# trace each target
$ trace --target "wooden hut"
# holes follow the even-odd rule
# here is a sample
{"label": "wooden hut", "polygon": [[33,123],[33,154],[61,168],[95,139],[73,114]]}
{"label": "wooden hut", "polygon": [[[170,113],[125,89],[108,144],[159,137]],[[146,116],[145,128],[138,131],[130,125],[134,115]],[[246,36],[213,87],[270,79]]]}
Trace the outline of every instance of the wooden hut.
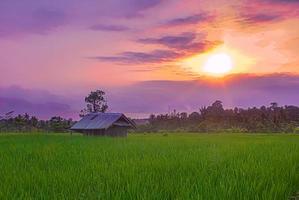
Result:
{"label": "wooden hut", "polygon": [[71,130],[81,133],[85,135],[104,136],[127,136],[128,129],[132,128],[136,128],[135,123],[131,120],[127,118],[124,114],[120,113],[90,113],[85,116],[79,121],[71,127]]}

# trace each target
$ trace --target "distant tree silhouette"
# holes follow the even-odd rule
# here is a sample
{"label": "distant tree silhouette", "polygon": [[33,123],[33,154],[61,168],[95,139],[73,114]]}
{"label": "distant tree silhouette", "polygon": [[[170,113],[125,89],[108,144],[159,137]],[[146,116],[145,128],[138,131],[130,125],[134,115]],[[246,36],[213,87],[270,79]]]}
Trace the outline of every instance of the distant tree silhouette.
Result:
{"label": "distant tree silhouette", "polygon": [[11,117],[6,119],[1,119],[0,122],[0,132],[60,132],[60,133],[69,131],[69,129],[74,123],[72,119],[65,119],[59,116],[53,117],[49,120],[39,120],[37,117],[33,116],[30,117],[30,115],[26,113],[23,115],[20,114],[15,117]]}
{"label": "distant tree silhouette", "polygon": [[189,115],[189,119],[193,121],[199,120],[201,116],[198,112],[193,112]]}
{"label": "distant tree silhouette", "polygon": [[254,107],[246,109],[236,107],[233,109],[224,109],[221,101],[217,100],[209,106],[200,107],[199,112],[192,112],[189,116],[185,112],[181,113],[175,111],[170,114],[151,115],[150,117],[148,126],[142,128],[147,131],[179,131],[204,132],[265,132],[263,133],[272,132],[293,132],[299,128],[299,107],[293,106],[288,106],[280,107],[277,102],[270,103],[270,107],[262,106],[260,108]]}
{"label": "distant tree silhouette", "polygon": [[85,96],[85,101],[87,104],[85,109],[81,110],[80,115],[80,117],[82,117],[86,115],[88,113],[102,112],[102,113],[106,112],[106,111],[108,108],[107,102],[104,96],[105,94],[105,92],[101,90],[97,90],[95,91],[91,91],[89,95],[86,98]]}

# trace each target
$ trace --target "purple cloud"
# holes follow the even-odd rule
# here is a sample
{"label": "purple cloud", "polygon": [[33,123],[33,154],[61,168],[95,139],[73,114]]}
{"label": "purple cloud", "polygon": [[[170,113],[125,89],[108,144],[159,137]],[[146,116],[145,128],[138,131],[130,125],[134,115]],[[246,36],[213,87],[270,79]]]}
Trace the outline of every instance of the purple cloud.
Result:
{"label": "purple cloud", "polygon": [[92,59],[95,59],[103,61],[114,62],[122,64],[135,64],[154,63],[158,63],[171,61],[180,56],[180,54],[170,50],[154,50],[156,51],[146,52],[148,53],[140,52],[124,52],[119,55],[115,56],[104,56],[92,57]]}
{"label": "purple cloud", "polygon": [[32,33],[44,34],[58,27],[68,23],[69,17],[67,13],[66,0],[62,1],[52,0],[54,1],[46,0],[40,0],[42,1],[34,0],[19,1],[17,0],[0,0],[0,36],[9,36]]}
{"label": "purple cloud", "polygon": [[13,87],[0,88],[0,115],[7,112],[11,111],[15,111],[16,114],[22,114],[27,113],[41,118],[46,119],[50,117],[59,115],[65,117],[76,117],[77,112],[71,107],[77,104],[71,99],[64,97],[52,94],[46,91],[42,90],[38,90],[24,89],[20,87],[16,86],[11,86]]}
{"label": "purple cloud", "polygon": [[[7,36],[32,33],[44,34],[58,27],[66,24],[75,23],[78,21],[82,21],[87,24],[93,21],[100,21],[104,17],[116,18],[123,17],[129,17],[140,16],[142,12],[161,3],[164,0],[100,0],[102,1],[94,0],[87,1],[75,0],[28,0],[24,1],[14,0],[0,0],[0,36]],[[110,27],[110,29],[115,29],[115,27]],[[109,27],[105,28],[109,30]]]}
{"label": "purple cloud", "polygon": [[1,12],[2,9],[0,7],[0,36],[10,36],[11,34],[28,33],[34,33],[43,34],[62,25],[66,23],[67,18],[64,12],[59,10],[54,9],[42,8],[35,9],[29,12],[22,13],[21,11],[10,11],[13,13],[4,14],[8,11]]}
{"label": "purple cloud", "polygon": [[134,8],[134,6],[136,11],[137,9],[137,12],[145,10],[152,7],[156,6],[162,2],[164,0],[125,0],[128,2],[124,2],[122,1],[124,0],[118,0],[118,3],[122,2],[123,2],[123,3],[122,5],[129,5],[129,6]]}
{"label": "purple cloud", "polygon": [[197,34],[191,32],[187,32],[179,35],[175,35],[175,36],[171,35],[167,36],[163,36],[159,38],[145,38],[137,40],[138,42],[146,44],[157,44],[170,48],[180,51],[182,56],[187,55],[194,53],[201,53],[205,51],[206,50],[213,48],[221,43],[220,41],[215,41],[213,42],[204,40],[204,38],[200,38],[203,40],[199,42],[196,39]]}
{"label": "purple cloud", "polygon": [[295,3],[299,4],[299,1],[297,0],[264,0],[271,3],[276,3],[287,4],[291,4]]}
{"label": "purple cloud", "polygon": [[98,31],[113,31],[118,32],[125,31],[129,30],[129,28],[125,26],[119,25],[112,25],[96,24],[98,25],[94,25],[90,27],[91,30]]}
{"label": "purple cloud", "polygon": [[261,25],[271,24],[271,22],[279,22],[288,19],[293,19],[298,17],[298,12],[297,12],[299,4],[299,0],[260,0],[250,1],[246,0],[243,4],[240,4],[239,10],[239,16],[236,20],[243,24],[250,25],[256,25],[263,24]]}
{"label": "purple cloud", "polygon": [[186,47],[192,43],[196,38],[196,34],[191,32],[186,32],[188,33],[182,33],[181,35],[173,36],[164,36],[160,38],[147,38],[139,39],[138,42],[146,44],[160,44],[170,48],[181,49]]}
{"label": "purple cloud", "polygon": [[4,113],[6,112],[13,111],[16,113],[27,113],[31,115],[38,116],[39,118],[46,119],[50,118],[52,116],[56,116],[69,117],[74,116],[75,112],[71,109],[69,105],[61,103],[55,102],[53,102],[33,103],[20,98],[6,98],[0,97],[0,113]]}
{"label": "purple cloud", "polygon": [[32,20],[31,24],[28,24],[32,30],[44,32],[50,30],[51,28],[55,28],[65,23],[67,19],[66,14],[62,11],[53,9],[41,8],[39,9],[37,9],[32,12]]}
{"label": "purple cloud", "polygon": [[177,26],[184,25],[197,24],[201,22],[206,22],[211,20],[212,18],[212,17],[205,13],[200,13],[202,14],[197,14],[185,17],[180,18],[176,18],[168,21],[163,24],[166,26]]}
{"label": "purple cloud", "polygon": [[283,19],[284,18],[280,15],[276,14],[247,14],[249,15],[244,15],[241,20],[242,23],[252,24],[263,23],[274,21],[279,21]]}

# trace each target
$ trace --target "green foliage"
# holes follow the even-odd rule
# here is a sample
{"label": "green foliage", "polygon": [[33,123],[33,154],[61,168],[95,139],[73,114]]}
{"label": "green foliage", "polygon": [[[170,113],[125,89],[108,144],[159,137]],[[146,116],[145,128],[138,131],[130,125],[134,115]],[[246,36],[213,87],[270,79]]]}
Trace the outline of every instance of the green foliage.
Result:
{"label": "green foliage", "polygon": [[113,138],[53,135],[42,135],[0,135],[0,199],[200,199],[204,200],[209,199],[245,199],[275,200],[286,199],[299,190],[299,136],[293,135],[238,135],[224,134],[220,135],[208,134],[163,134],[131,135],[127,138]]}
{"label": "green foliage", "polygon": [[70,128],[73,123],[72,120],[66,120],[60,117],[53,117],[49,120],[48,124],[49,126],[49,130],[52,132],[67,132],[69,128]]}
{"label": "green foliage", "polygon": [[49,120],[40,120],[37,118],[33,116],[30,117],[29,115],[25,113],[24,115],[19,115],[13,118],[6,119],[4,120],[0,120],[0,133],[3,132],[60,132],[60,133],[69,131],[69,128],[75,123],[70,119],[64,119],[61,117],[57,116],[53,117]]}
{"label": "green foliage", "polygon": [[299,127],[295,127],[297,128],[294,128],[294,133],[299,134]]}

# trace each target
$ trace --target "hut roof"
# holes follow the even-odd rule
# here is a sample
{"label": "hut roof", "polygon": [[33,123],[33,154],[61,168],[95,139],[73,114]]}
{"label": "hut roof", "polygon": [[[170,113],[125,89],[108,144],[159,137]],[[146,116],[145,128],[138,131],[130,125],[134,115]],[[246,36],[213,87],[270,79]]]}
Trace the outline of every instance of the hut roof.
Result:
{"label": "hut roof", "polygon": [[71,130],[82,130],[87,129],[85,130],[100,129],[107,129],[113,125],[117,126],[130,127],[135,128],[135,123],[128,119],[124,114],[120,113],[90,113],[86,115],[79,121],[71,127]]}

